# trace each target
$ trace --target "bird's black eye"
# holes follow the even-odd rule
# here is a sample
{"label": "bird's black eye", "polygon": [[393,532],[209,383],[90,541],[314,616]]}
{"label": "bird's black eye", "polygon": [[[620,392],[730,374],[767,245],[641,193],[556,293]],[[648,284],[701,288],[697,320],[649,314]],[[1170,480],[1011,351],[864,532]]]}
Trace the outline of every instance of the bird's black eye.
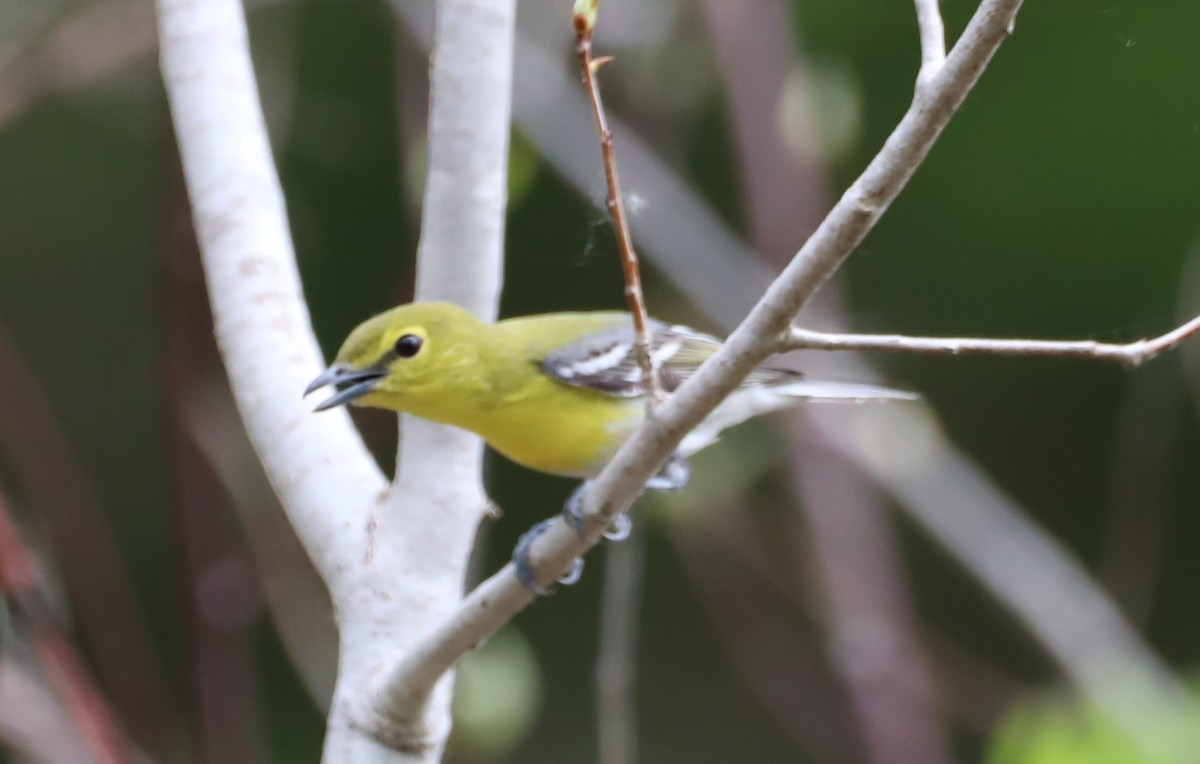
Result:
{"label": "bird's black eye", "polygon": [[422,338],[413,334],[405,334],[396,341],[394,348],[397,355],[403,358],[410,358],[415,356],[421,349],[423,342]]}

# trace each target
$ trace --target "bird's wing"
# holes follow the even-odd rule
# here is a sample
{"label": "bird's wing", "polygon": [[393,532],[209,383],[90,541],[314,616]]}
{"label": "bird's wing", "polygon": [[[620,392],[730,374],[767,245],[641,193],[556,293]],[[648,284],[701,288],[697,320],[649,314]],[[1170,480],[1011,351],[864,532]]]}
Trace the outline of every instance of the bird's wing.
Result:
{"label": "bird's wing", "polygon": [[[566,384],[602,392],[616,397],[633,398],[642,396],[642,372],[636,357],[633,325],[606,328],[579,339],[554,351],[541,361],[541,368],[547,375]],[[652,320],[650,325],[652,362],[659,374],[660,385],[667,392],[673,392],[720,347],[720,340],[681,325],[670,325]],[[743,381],[742,387],[757,387],[781,385],[798,382],[803,377],[798,371],[760,366]]]}

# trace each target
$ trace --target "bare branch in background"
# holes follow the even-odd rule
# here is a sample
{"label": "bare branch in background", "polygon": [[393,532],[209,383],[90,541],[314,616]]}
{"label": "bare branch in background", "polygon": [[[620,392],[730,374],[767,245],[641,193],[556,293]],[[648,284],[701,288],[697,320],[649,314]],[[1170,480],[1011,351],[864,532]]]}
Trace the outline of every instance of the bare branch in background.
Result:
{"label": "bare branch in background", "polygon": [[[751,693],[787,735],[818,761],[855,761],[859,743],[841,684],[831,671],[817,625],[806,631],[797,628],[793,608],[798,592],[794,578],[785,569],[768,580],[785,582],[778,588],[762,586],[764,562],[772,557],[751,536],[755,528],[748,527],[753,517],[740,506],[719,506],[711,510],[718,520],[714,527],[698,529],[687,523],[670,530],[669,536],[679,555],[683,568],[709,615],[716,638],[725,645],[732,665]],[[739,553],[748,546],[753,550],[747,554]]]}
{"label": "bare branch in background", "polygon": [[230,497],[211,461],[187,428],[192,399],[219,363],[197,244],[193,233],[181,169],[173,162],[163,190],[160,281],[164,339],[161,352],[166,386],[165,417],[170,426],[166,436],[172,510],[176,525],[174,555],[179,558],[180,589],[186,593],[189,658],[203,750],[208,761],[247,762],[265,759],[262,709],[259,703],[259,679],[261,673],[252,633],[262,611],[262,596],[244,539],[238,531]]}
{"label": "bare branch in background", "polygon": [[878,764],[948,764],[953,761],[947,742],[925,653],[914,628],[916,621],[893,529],[877,490],[845,458],[815,446],[800,435],[812,427],[803,411],[787,418],[797,494],[804,497],[804,510],[796,540],[804,542],[814,563],[810,572],[820,586],[832,659],[847,687],[865,749],[864,760]]}
{"label": "bare branch in background", "polygon": [[[78,90],[118,75],[147,60],[157,49],[153,4],[138,0],[98,0],[86,3],[55,20],[45,34],[37,35],[32,44],[5,57],[0,67],[0,128],[18,119],[46,97]],[[281,2],[281,0],[247,0],[248,9],[256,10]]]}
{"label": "bare branch in background", "polygon": [[[780,0],[757,0],[733,4],[724,0],[705,0],[704,7],[721,77],[725,84],[726,116],[732,126],[743,201],[743,212],[756,255],[769,261],[777,272],[794,252],[797,241],[802,241],[819,223],[830,203],[829,185],[817,139],[819,117],[809,95],[811,75],[797,43],[792,16]],[[635,167],[645,173],[647,163],[635,154]],[[789,91],[802,88],[801,98],[790,98]],[[645,183],[635,172],[634,183]],[[731,328],[736,322],[722,322]]]}
{"label": "bare branch in background", "polygon": [[5,125],[19,117],[46,95],[82,87],[112,76],[151,53],[155,45],[153,10],[149,3],[109,0],[91,3],[59,20],[47,34],[25,49],[8,58],[0,68],[0,125]]}
{"label": "bare branch in background", "polygon": [[[670,533],[683,554],[703,536],[705,550],[684,555],[685,562],[694,557],[694,564],[686,566],[695,585],[701,589],[722,637],[729,631],[731,649],[737,646],[739,628],[723,629],[726,622],[741,625],[740,619],[730,613],[729,603],[741,601],[741,591],[767,587],[787,605],[816,620],[820,617],[819,607],[808,594],[812,587],[796,587],[793,566],[766,542],[779,534],[774,528],[753,532],[753,516],[739,507],[716,506],[688,508],[717,520],[696,531],[684,524]],[[923,681],[900,686],[911,703],[937,704],[947,718],[982,732],[989,731],[1025,687],[1015,678],[973,655],[944,635],[925,627],[920,631],[921,642],[936,659],[938,680],[936,688]],[[823,708],[846,705],[834,701],[839,697],[831,679],[823,676],[806,684],[812,694],[821,699]],[[789,710],[806,706],[801,699],[792,701],[772,710],[782,718]],[[755,577],[733,575],[734,565],[714,562],[726,556],[736,559],[737,567]],[[747,671],[756,664],[735,652],[732,662]],[[803,744],[813,743],[812,735],[796,738]],[[764,680],[748,675],[747,680],[756,686]],[[720,584],[721,592],[710,592],[703,589]],[[849,736],[850,720],[839,722]],[[767,705],[771,705],[771,693],[761,692]],[[838,759],[827,751],[823,758]],[[827,721],[822,726],[828,728],[834,726]]]}
{"label": "bare branch in background", "polygon": [[45,675],[77,727],[93,760],[101,764],[122,764],[131,761],[131,754],[115,718],[59,624],[55,621],[51,608],[42,593],[42,574],[33,554],[25,547],[17,527],[10,514],[4,496],[0,493],[0,587],[18,622],[28,634]]}
{"label": "bare branch in background", "polygon": [[597,718],[598,764],[635,764],[638,752],[636,686],[640,634],[640,616],[646,548],[644,532],[635,526],[624,541],[609,548],[606,555],[599,625],[600,631],[595,673]]}
{"label": "bare branch in background", "polygon": [[[914,625],[916,621],[895,536],[880,492],[844,457],[801,435],[808,426],[801,409],[784,414],[796,503],[797,558],[809,561],[798,584],[819,590],[820,614],[830,641],[831,660],[845,684],[863,747],[863,760],[882,764],[950,762],[931,675]],[[707,0],[709,24],[724,78],[741,170],[741,181],[755,247],[768,262],[783,268],[795,242],[804,239],[821,220],[815,202],[825,203],[827,184],[815,151],[798,151],[799,146],[816,146],[816,120],[811,106],[806,63],[793,42],[794,22],[784,1],[766,0],[734,4],[718,0]],[[820,303],[808,309],[837,312],[838,284],[825,286]],[[789,87],[789,135],[800,139],[786,142],[779,112]]]}
{"label": "bare branch in background", "polygon": [[49,764],[76,764],[89,758],[88,748],[71,719],[41,681],[17,659],[5,654],[0,654],[0,742],[12,749],[13,755],[24,754],[32,760]]}
{"label": "bare branch in background", "polygon": [[1200,333],[1200,317],[1196,317],[1165,334],[1149,339],[1120,344],[1091,341],[1065,341],[952,337],[922,337],[898,335],[848,334],[820,332],[793,327],[776,346],[778,351],[813,349],[829,351],[881,351],[928,355],[975,355],[1076,358],[1112,361],[1126,367],[1135,367],[1177,347],[1186,340]]}
{"label": "bare branch in background", "polygon": [[1180,466],[1173,452],[1178,443],[1185,417],[1183,392],[1179,387],[1177,367],[1162,364],[1150,367],[1130,381],[1117,415],[1107,497],[1108,510],[1105,520],[1097,575],[1132,622],[1143,626],[1149,618],[1166,571],[1163,566],[1169,530],[1169,493]]}
{"label": "bare branch in background", "polygon": [[195,446],[201,451],[220,480],[240,516],[249,544],[261,589],[286,654],[320,710],[328,711],[333,693],[337,661],[337,637],[329,595],[303,549],[258,464],[224,383],[194,390],[184,409],[184,426]]}
{"label": "bare branch in background", "polygon": [[990,589],[1037,640],[1088,700],[1104,711],[1142,749],[1151,752],[1161,743],[1163,729],[1192,718],[1194,703],[1167,667],[1148,649],[1104,592],[1095,586],[1078,562],[1053,539],[1036,527],[1008,497],[989,485],[979,469],[945,445],[935,425],[918,406],[903,406],[865,416],[853,408],[811,407],[810,416],[819,426],[822,435],[870,472],[905,508],[907,513]]}

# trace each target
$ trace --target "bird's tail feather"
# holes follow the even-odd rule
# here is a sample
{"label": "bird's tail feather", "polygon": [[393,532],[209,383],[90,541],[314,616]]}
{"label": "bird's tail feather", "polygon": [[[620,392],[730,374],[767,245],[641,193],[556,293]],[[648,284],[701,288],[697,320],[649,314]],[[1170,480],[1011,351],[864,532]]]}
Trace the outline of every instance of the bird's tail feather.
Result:
{"label": "bird's tail feather", "polygon": [[752,417],[806,402],[821,402],[825,401],[852,402],[917,400],[921,397],[914,393],[868,384],[813,381],[804,378],[780,384],[740,388],[729,396],[694,430],[686,436],[680,444],[679,451],[683,456],[689,456],[716,441],[722,431]]}
{"label": "bird's tail feather", "polygon": [[869,384],[819,381],[802,379],[771,387],[771,391],[782,395],[807,399],[817,402],[824,401],[864,402],[878,400],[918,400],[920,396],[911,392]]}

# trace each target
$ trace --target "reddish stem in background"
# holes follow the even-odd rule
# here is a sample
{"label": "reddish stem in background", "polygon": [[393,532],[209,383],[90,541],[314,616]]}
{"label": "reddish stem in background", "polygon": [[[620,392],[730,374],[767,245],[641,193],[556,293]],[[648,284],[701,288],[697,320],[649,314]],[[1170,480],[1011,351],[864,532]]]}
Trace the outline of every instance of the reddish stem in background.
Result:
{"label": "reddish stem in background", "polygon": [[165,335],[162,354],[166,430],[164,434],[172,511],[176,522],[175,547],[179,566],[177,573],[188,609],[188,656],[193,681],[197,718],[206,760],[228,764],[265,760],[256,653],[251,642],[251,631],[261,612],[261,597],[245,540],[237,530],[238,521],[225,488],[210,461],[187,428],[187,413],[207,380],[219,380],[220,359],[212,329],[213,324],[181,168],[173,161],[164,187],[162,217],[161,314]]}
{"label": "reddish stem in background", "polygon": [[13,617],[27,630],[44,673],[76,725],[94,760],[102,764],[118,764],[131,761],[130,752],[118,728],[114,717],[64,633],[55,621],[40,591],[41,573],[35,558],[22,542],[20,534],[10,515],[4,498],[0,494],[0,587],[12,604]]}
{"label": "reddish stem in background", "polygon": [[625,283],[625,294],[634,321],[636,357],[643,376],[643,384],[649,406],[663,398],[663,392],[653,367],[649,329],[649,320],[641,283],[639,262],[634,248],[623,202],[612,134],[607,121],[596,77],[599,68],[610,61],[610,57],[592,58],[593,11],[592,16],[576,13],[574,17],[576,40],[575,49],[581,63],[583,85],[588,93],[602,154],[607,184],[606,206],[611,216],[620,254]]}
{"label": "reddish stem in background", "polygon": [[31,368],[0,322],[0,384],[5,392],[0,398],[0,458],[10,468],[15,482],[48,527],[58,570],[101,683],[131,738],[154,754],[165,755],[179,727],[175,706],[160,677],[160,669],[148,626],[133,589],[131,575],[120,554],[110,526],[94,498],[95,493]]}

